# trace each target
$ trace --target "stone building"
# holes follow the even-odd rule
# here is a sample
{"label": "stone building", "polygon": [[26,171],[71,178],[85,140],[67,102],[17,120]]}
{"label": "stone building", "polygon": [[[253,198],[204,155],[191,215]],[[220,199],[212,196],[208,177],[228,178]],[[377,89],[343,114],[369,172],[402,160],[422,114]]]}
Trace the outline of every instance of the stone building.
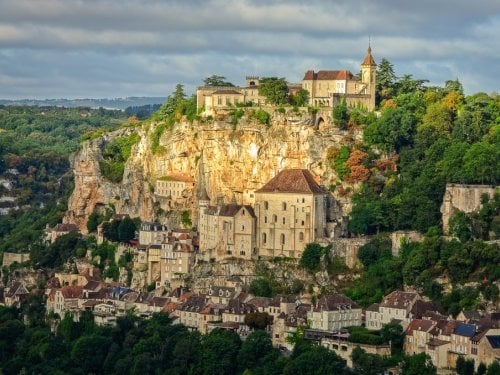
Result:
{"label": "stone building", "polygon": [[156,182],[155,193],[157,197],[167,198],[171,207],[174,204],[180,204],[184,202],[189,202],[193,197],[195,185],[195,180],[190,176],[178,173],[159,178]]}
{"label": "stone building", "polygon": [[261,188],[255,192],[255,212],[257,219],[257,246],[259,256],[283,256],[295,258],[299,258],[306,244],[317,241],[326,237],[328,196],[328,192],[319,185],[309,171],[304,169],[285,169],[277,175]]}
{"label": "stone building", "polygon": [[199,222],[200,244],[200,254],[207,260],[211,259],[220,260],[229,257],[236,257],[246,259],[251,259],[256,253],[255,235],[256,231],[256,217],[253,208],[249,205],[228,204],[215,207],[209,205],[210,201],[205,191],[199,199]]}
{"label": "stone building", "polygon": [[320,106],[333,107],[340,103],[342,99],[345,99],[349,108],[361,104],[369,110],[374,110],[375,106],[376,64],[371,53],[371,47],[369,46],[365,57],[361,65],[361,80],[347,70],[321,70],[317,72],[310,70],[305,73],[302,83],[302,88],[309,92],[309,104],[315,106]]}
{"label": "stone building", "polygon": [[168,235],[168,230],[166,225],[155,222],[142,222],[140,227],[139,234],[139,244],[148,246],[151,245],[160,245],[164,241],[165,241]]}
{"label": "stone building", "polygon": [[344,295],[340,294],[323,295],[312,307],[310,311],[306,314],[309,322],[310,320],[312,329],[332,332],[345,327],[354,326],[361,326],[362,322],[362,308],[353,301]]}
{"label": "stone building", "polygon": [[196,252],[194,235],[185,231],[173,231],[161,245],[160,268],[160,273],[161,277],[160,282],[161,285],[171,284],[173,281],[180,280],[182,276],[190,272],[195,262],[195,256]]}
{"label": "stone building", "polygon": [[412,309],[417,301],[421,300],[421,296],[417,293],[397,291],[393,291],[389,295],[385,296],[380,304],[374,304],[368,307],[366,311],[366,327],[371,330],[377,330],[394,320],[400,321],[402,326],[405,328],[412,319],[411,313]]}

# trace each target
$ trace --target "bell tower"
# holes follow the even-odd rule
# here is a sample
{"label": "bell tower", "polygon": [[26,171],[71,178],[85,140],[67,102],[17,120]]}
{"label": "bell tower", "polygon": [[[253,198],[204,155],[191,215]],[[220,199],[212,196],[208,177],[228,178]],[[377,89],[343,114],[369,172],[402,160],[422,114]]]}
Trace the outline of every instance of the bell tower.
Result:
{"label": "bell tower", "polygon": [[368,110],[373,110],[375,107],[375,99],[376,77],[376,64],[374,59],[371,53],[372,52],[370,42],[367,51],[367,53],[361,65],[362,82],[367,85],[366,94],[371,96],[369,101],[370,103]]}

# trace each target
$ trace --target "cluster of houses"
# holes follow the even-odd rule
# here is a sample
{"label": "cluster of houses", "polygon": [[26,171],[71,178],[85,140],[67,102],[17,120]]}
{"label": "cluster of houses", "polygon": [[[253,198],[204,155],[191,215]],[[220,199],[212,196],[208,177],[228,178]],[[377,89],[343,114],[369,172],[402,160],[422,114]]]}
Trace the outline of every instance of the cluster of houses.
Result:
{"label": "cluster of houses", "polygon": [[[291,350],[293,346],[291,339],[300,327],[304,329],[304,337],[317,342],[335,352],[352,364],[350,355],[355,347],[359,346],[367,352],[387,356],[391,353],[390,344],[351,343],[346,327],[363,326],[370,330],[378,330],[388,323],[397,323],[403,327],[405,334],[404,350],[408,354],[427,353],[437,369],[453,369],[459,356],[474,360],[477,367],[481,362],[488,365],[500,359],[500,313],[481,314],[476,311],[462,311],[454,320],[445,315],[439,305],[423,299],[418,293],[395,291],[384,297],[381,303],[372,305],[364,309],[344,295],[336,293],[324,295],[314,301],[305,301],[294,295],[279,295],[275,297],[257,297],[250,294],[246,285],[239,276],[232,276],[219,285],[210,285],[206,289],[193,292],[183,287],[178,287],[167,293],[136,291],[122,285],[103,281],[99,269],[90,268],[78,274],[57,274],[46,283],[47,315],[52,318],[63,317],[68,314],[77,321],[85,311],[91,312],[97,324],[114,326],[118,318],[131,312],[146,318],[154,313],[163,312],[173,318],[173,324],[182,324],[191,330],[207,333],[216,328],[235,331],[244,340],[253,329],[247,318],[249,314],[266,313],[269,319],[266,329],[272,339],[273,345],[283,350]],[[0,292],[0,297],[6,305],[19,305],[30,295],[20,282],[14,282],[11,286]],[[59,319],[51,319],[57,323]]]}

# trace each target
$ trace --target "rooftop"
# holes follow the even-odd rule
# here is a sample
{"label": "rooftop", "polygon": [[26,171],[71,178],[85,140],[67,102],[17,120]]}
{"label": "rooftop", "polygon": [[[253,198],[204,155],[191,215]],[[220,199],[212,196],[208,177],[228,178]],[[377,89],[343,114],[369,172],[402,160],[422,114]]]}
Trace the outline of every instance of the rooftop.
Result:
{"label": "rooftop", "polygon": [[315,180],[311,172],[305,169],[285,169],[280,172],[260,189],[255,192],[258,193],[270,193],[274,192],[308,194],[324,194],[324,190]]}

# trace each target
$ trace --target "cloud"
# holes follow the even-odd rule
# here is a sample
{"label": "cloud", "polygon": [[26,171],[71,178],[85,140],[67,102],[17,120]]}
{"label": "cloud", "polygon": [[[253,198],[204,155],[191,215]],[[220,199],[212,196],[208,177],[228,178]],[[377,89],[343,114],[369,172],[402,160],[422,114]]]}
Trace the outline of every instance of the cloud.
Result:
{"label": "cloud", "polygon": [[357,72],[370,36],[375,57],[379,60],[384,57],[394,63],[397,72],[412,74],[439,84],[448,79],[462,78],[467,91],[498,91],[498,82],[491,78],[500,76],[500,53],[496,45],[500,29],[500,3],[496,0],[441,0],[402,1],[398,0],[341,0],[335,1],[311,0],[307,2],[296,0],[205,0],[166,1],[154,0],[45,0],[38,2],[27,0],[0,0],[0,67],[3,79],[0,88],[0,97],[19,97],[90,96],[167,95],[175,83],[182,82],[191,90],[212,72],[223,75],[240,84],[246,73],[283,76],[292,81],[299,81],[306,69],[350,69]]}

